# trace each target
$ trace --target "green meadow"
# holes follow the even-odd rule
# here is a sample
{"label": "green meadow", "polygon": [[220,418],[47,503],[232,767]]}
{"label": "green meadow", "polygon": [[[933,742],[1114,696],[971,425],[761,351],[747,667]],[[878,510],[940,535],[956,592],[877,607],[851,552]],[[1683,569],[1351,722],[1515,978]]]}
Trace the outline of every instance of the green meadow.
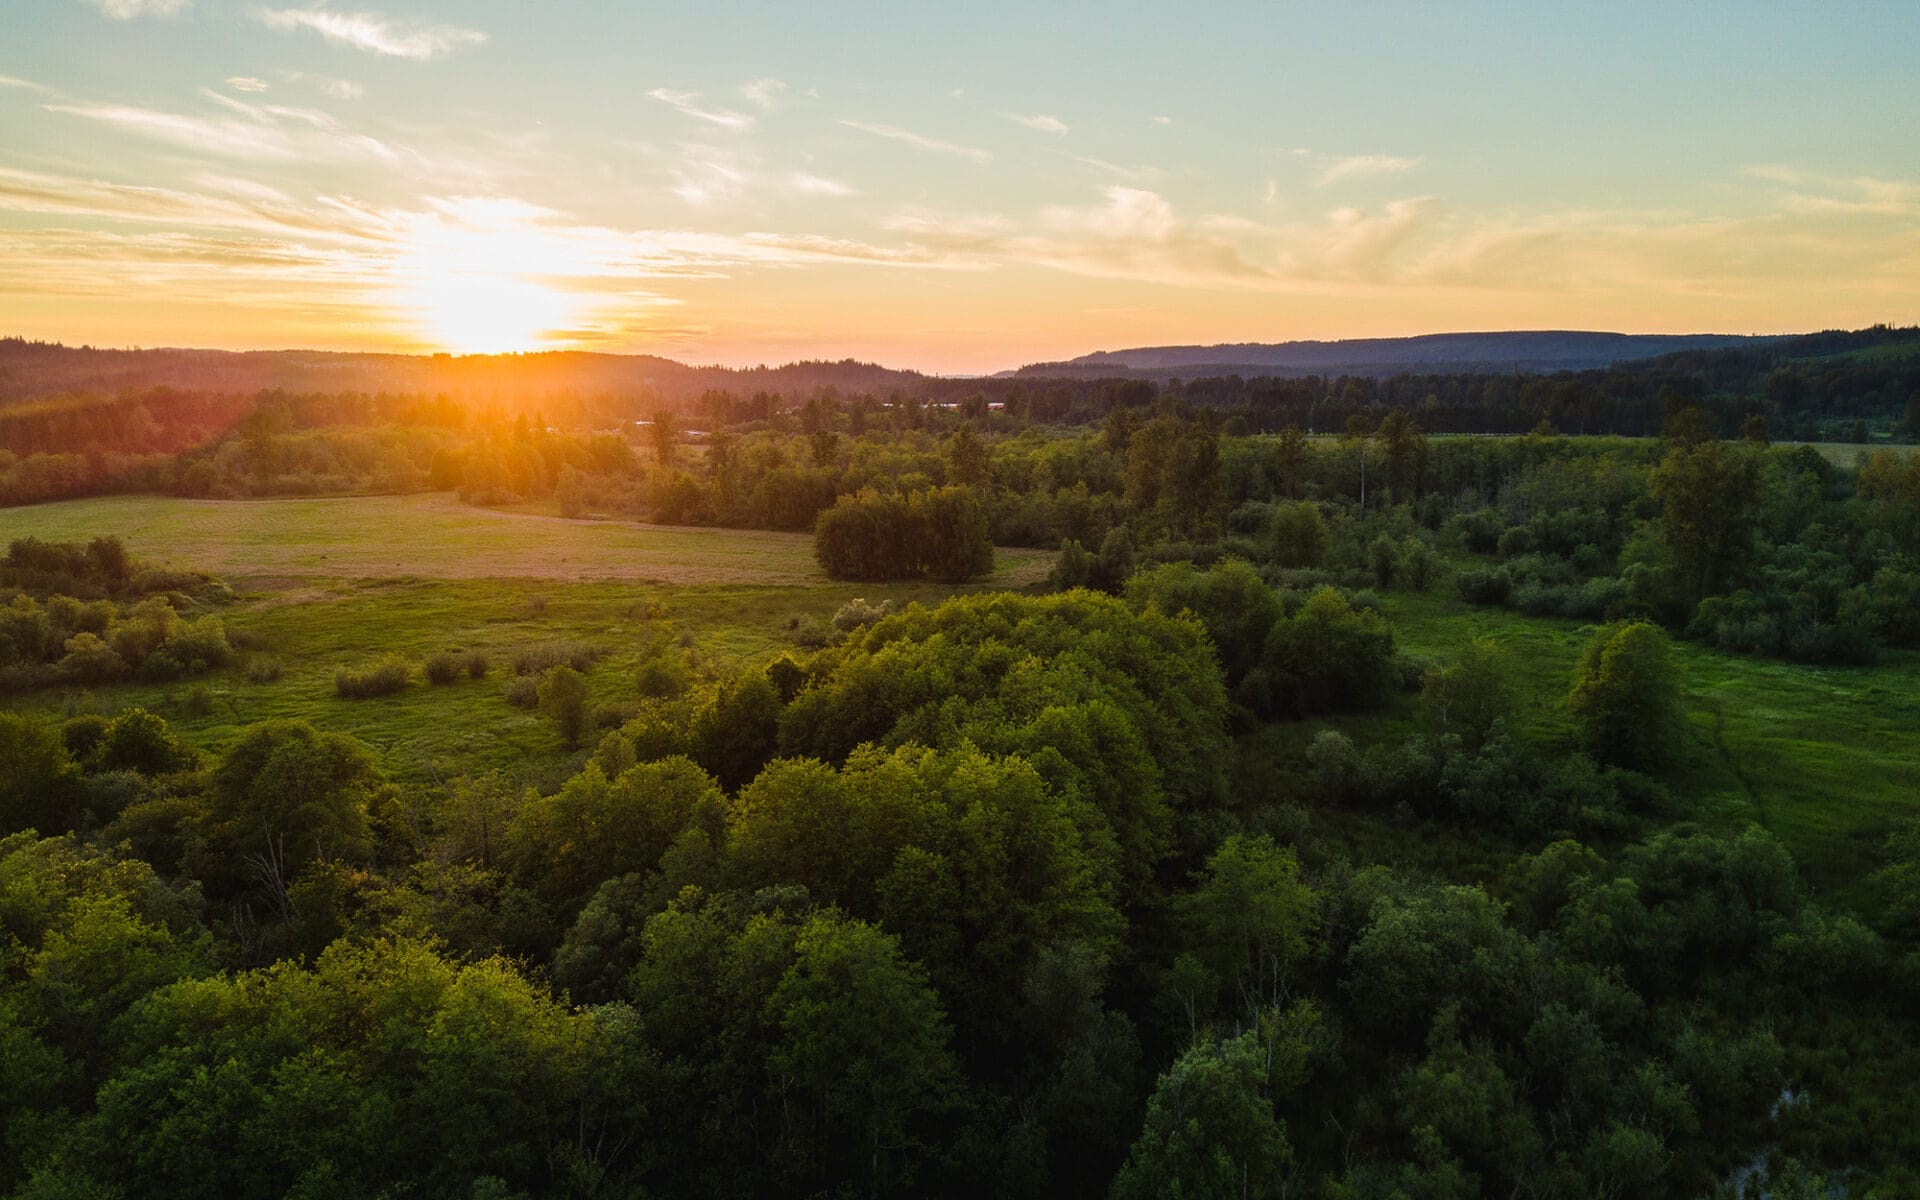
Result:
{"label": "green meadow", "polygon": [[[245,652],[235,666],[199,679],[165,684],[131,682],[85,691],[49,691],[14,699],[17,705],[41,711],[150,708],[203,748],[217,749],[249,722],[292,716],[359,737],[378,751],[389,774],[413,783],[496,767],[538,783],[571,775],[581,755],[564,753],[550,723],[503,698],[517,652],[543,642],[576,641],[606,654],[588,674],[596,703],[614,713],[638,700],[632,676],[639,648],[665,625],[702,659],[768,658],[795,647],[795,631],[826,622],[850,599],[936,602],[958,591],[1025,587],[1045,578],[1051,552],[1002,548],[989,578],[961,588],[928,583],[850,584],[830,582],[813,561],[811,537],[799,534],[649,526],[472,509],[442,496],[245,501],[118,497],[46,504],[0,512],[0,541],[29,536],[66,541],[117,532],[142,559],[219,574],[239,593],[220,613]],[[403,693],[346,701],[334,695],[334,671],[396,653],[416,666],[437,651],[481,652],[490,662],[487,678],[430,686],[418,670]],[[278,679],[250,683],[249,668],[266,661],[279,665]],[[188,697],[204,687],[212,711],[195,713]]]}
{"label": "green meadow", "polygon": [[[239,594],[222,616],[249,649],[236,666],[196,681],[45,692],[17,699],[24,708],[57,712],[142,706],[161,713],[198,745],[216,750],[249,722],[291,716],[355,735],[375,748],[394,777],[419,784],[475,770],[502,769],[531,783],[555,783],[575,769],[582,752],[565,753],[547,721],[504,700],[516,652],[545,641],[580,642],[606,654],[589,673],[595,701],[610,717],[638,701],[632,674],[639,648],[665,624],[703,660],[766,659],[796,647],[795,632],[826,622],[849,599],[935,602],[958,591],[1032,587],[1045,578],[1050,552],[1000,548],[993,576],[974,585],[832,583],[816,567],[807,535],[655,526],[475,509],[437,496],[206,502],[133,496],[8,509],[0,536],[76,539],[117,532],[140,557],[221,574]],[[1679,818],[1724,828],[1757,821],[1790,845],[1815,888],[1854,899],[1877,844],[1899,816],[1920,810],[1920,655],[1895,652],[1870,668],[1815,667],[1728,655],[1680,642],[1691,728],[1682,768],[1673,780]],[[1382,600],[1404,650],[1437,661],[1470,636],[1491,635],[1510,649],[1525,696],[1523,737],[1546,745],[1566,740],[1564,697],[1590,625],[1468,606],[1439,585],[1424,595],[1395,591]],[[1498,838],[1319,808],[1309,812],[1317,834],[1360,858],[1396,860],[1474,879],[1495,871],[1513,851]],[[1241,786],[1259,802],[1305,801],[1305,745],[1327,723],[1367,743],[1413,731],[1411,701],[1378,712],[1271,726],[1242,739]],[[334,695],[334,670],[397,653],[416,667],[410,686],[394,696],[348,701]],[[491,666],[487,678],[431,686],[416,668],[426,656],[444,650],[484,653]],[[250,683],[250,663],[277,662],[279,678]],[[212,710],[195,712],[188,696],[203,687]]]}

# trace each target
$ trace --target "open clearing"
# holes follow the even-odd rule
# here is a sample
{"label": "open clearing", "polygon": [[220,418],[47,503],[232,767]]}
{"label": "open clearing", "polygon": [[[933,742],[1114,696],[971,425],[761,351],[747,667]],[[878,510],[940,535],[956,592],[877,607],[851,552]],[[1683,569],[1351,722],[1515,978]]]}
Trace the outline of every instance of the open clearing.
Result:
{"label": "open clearing", "polygon": [[[616,715],[639,701],[633,674],[640,647],[666,623],[699,659],[763,661],[795,647],[795,629],[824,624],[849,599],[935,604],[958,592],[1026,587],[1043,579],[1055,556],[1046,550],[997,549],[995,572],[975,584],[833,582],[817,567],[810,535],[592,521],[471,508],[438,496],[224,501],[113,497],[0,510],[0,542],[26,536],[75,541],[115,532],[136,555],[180,568],[212,571],[240,594],[219,612],[237,639],[259,647],[244,658],[273,660],[282,673],[270,682],[249,683],[245,662],[194,680],[162,684],[135,680],[86,691],[56,688],[6,699],[15,707],[51,713],[143,707],[161,714],[198,746],[217,751],[248,723],[281,716],[358,736],[376,749],[391,776],[416,783],[497,767],[534,783],[557,782],[578,769],[581,752],[564,752],[549,722],[507,704],[502,694],[517,652],[556,639],[581,643],[606,653],[588,674],[595,704]],[[402,693],[377,699],[341,700],[334,693],[334,672],[392,653],[413,663],[416,678]],[[488,677],[433,688],[418,677],[423,658],[440,650],[481,651],[493,665]],[[196,686],[211,694],[212,711],[194,713],[185,699]]]}
{"label": "open clearing", "polygon": [[[228,501],[116,496],[0,510],[0,541],[27,536],[69,541],[114,532],[136,555],[179,568],[211,571],[240,587],[251,579],[292,578],[361,579],[411,576],[450,579],[626,580],[679,584],[821,585],[829,582],[814,560],[809,534],[653,525],[607,520],[579,520],[466,506],[448,494]],[[1054,557],[1049,551],[997,548],[992,585],[1019,588],[1043,579]]]}

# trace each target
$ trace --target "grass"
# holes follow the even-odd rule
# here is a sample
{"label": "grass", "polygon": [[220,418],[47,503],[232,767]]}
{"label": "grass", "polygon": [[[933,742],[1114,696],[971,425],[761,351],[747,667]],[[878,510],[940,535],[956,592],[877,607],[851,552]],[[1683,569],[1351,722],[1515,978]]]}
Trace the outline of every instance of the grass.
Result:
{"label": "grass", "polygon": [[[1873,667],[1817,667],[1732,655],[1680,641],[1675,648],[1684,673],[1688,736],[1670,781],[1697,821],[1729,830],[1756,821],[1787,844],[1817,891],[1851,904],[1862,903],[1877,844],[1897,822],[1920,814],[1920,690],[1920,653],[1891,653]],[[1403,648],[1439,658],[1470,636],[1488,635],[1507,647],[1519,669],[1524,717],[1520,735],[1536,742],[1564,744],[1571,729],[1564,707],[1578,655],[1593,627],[1581,622],[1473,608],[1438,589],[1427,595],[1388,593],[1382,600]]]}
{"label": "grass", "polygon": [[[6,534],[71,539],[118,531],[139,555],[222,573],[243,590],[224,617],[261,648],[216,674],[175,684],[125,683],[88,692],[40,692],[13,701],[40,712],[142,706],[163,714],[194,743],[215,751],[252,721],[290,716],[355,735],[374,747],[395,779],[417,784],[498,767],[534,783],[555,783],[578,765],[547,722],[504,701],[516,654],[540,643],[578,642],[607,652],[588,672],[595,706],[632,706],[640,651],[665,619],[703,661],[764,661],[790,648],[795,623],[826,619],[851,598],[935,603],[956,592],[1036,583],[1051,557],[1041,552],[1001,550],[993,577],[961,589],[929,583],[837,584],[823,578],[804,535],[665,528],[498,513],[459,507],[440,497],[211,502],[118,497],[6,510]],[[1786,842],[1818,890],[1845,903],[1862,903],[1876,845],[1898,819],[1920,815],[1920,654],[1890,655],[1875,668],[1818,668],[1727,655],[1681,642],[1690,736],[1671,781],[1692,819],[1727,830],[1757,821]],[[1542,747],[1570,743],[1564,697],[1590,625],[1468,606],[1442,585],[1425,594],[1386,592],[1382,601],[1405,651],[1441,660],[1469,637],[1486,634],[1507,645],[1519,670],[1523,717],[1517,736]],[[1360,861],[1396,861],[1463,878],[1487,878],[1519,848],[1497,836],[1309,806],[1316,834]],[[1244,793],[1257,802],[1310,801],[1304,749],[1321,722],[1273,724],[1242,740],[1238,772]],[[397,694],[349,701],[335,695],[335,672],[394,654],[414,665],[413,679]],[[1363,744],[1394,741],[1414,731],[1410,700],[1382,712],[1330,721]],[[477,652],[492,663],[489,675],[432,686],[419,668],[434,654]]]}
{"label": "grass", "polygon": [[[354,735],[375,748],[390,776],[423,785],[463,773],[499,768],[533,783],[555,783],[576,768],[582,753],[566,753],[549,722],[507,704],[503,693],[519,653],[545,643],[578,642],[607,652],[587,673],[594,705],[631,706],[639,700],[634,675],[641,649],[664,619],[704,661],[767,660],[792,647],[791,626],[809,620],[827,621],[850,598],[936,603],[955,592],[1024,586],[1045,576],[1050,552],[1000,549],[995,574],[975,585],[834,583],[817,570],[806,535],[658,527],[516,516],[460,507],[438,496],[214,502],[119,497],[6,509],[5,535],[73,539],[119,532],[138,556],[219,572],[242,593],[221,615],[240,637],[260,647],[222,671],[174,684],[128,682],[86,691],[45,691],[9,699],[19,708],[52,713],[144,707],[161,714],[194,744],[216,752],[248,724],[273,717],[295,718]],[[348,700],[335,693],[336,670],[364,667],[390,654],[413,664],[412,679],[395,694]],[[421,668],[436,654],[476,652],[489,659],[488,676],[432,686]],[[206,687],[212,709],[188,702],[195,686]]]}
{"label": "grass", "polygon": [[[465,506],[445,493],[424,495],[222,501],[151,497],[111,497],[59,502],[6,510],[5,536],[72,540],[117,532],[135,554],[173,566],[211,571],[239,586],[296,578],[355,579],[407,576],[447,579],[640,580],[672,584],[745,584],[813,586],[827,582],[813,558],[810,534],[645,525],[622,521],[582,520]],[[1047,550],[999,548],[992,582],[1008,588],[1043,579],[1053,557]]]}

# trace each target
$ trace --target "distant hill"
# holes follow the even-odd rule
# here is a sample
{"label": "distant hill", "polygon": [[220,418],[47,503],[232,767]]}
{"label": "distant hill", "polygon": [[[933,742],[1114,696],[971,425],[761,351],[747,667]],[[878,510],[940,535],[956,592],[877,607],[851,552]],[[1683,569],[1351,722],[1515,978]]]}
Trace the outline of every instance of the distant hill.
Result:
{"label": "distant hill", "polygon": [[1381,377],[1409,373],[1548,372],[1602,368],[1622,362],[1683,352],[1753,347],[1782,339],[1775,337],[1714,334],[1682,335],[1646,335],[1575,331],[1521,331],[1488,333],[1451,333],[1392,338],[1149,347],[1092,353],[1063,362],[1026,366],[1014,374],[1041,376],[1078,375],[1238,375],[1246,376],[1357,375]]}
{"label": "distant hill", "polygon": [[612,395],[674,404],[696,398],[711,387],[746,395],[761,390],[801,396],[826,387],[859,392],[918,389],[929,377],[849,360],[739,369],[688,365],[655,356],[567,352],[471,356],[338,353],[296,350],[239,352],[198,349],[101,349],[0,338],[0,402],[85,392],[113,393],[164,386],[184,390],[248,394],[260,391],[444,394],[471,400],[529,401],[543,397]]}

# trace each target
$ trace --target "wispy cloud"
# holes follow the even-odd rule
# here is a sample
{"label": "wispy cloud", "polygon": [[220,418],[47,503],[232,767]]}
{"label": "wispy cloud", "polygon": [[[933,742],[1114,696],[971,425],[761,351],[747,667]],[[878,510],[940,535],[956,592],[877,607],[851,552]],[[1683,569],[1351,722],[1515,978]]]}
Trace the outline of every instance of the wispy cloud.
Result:
{"label": "wispy cloud", "polygon": [[733,200],[746,191],[752,183],[752,173],[747,163],[734,153],[703,146],[684,146],[681,162],[672,169],[676,182],[671,189],[681,200],[698,207],[707,207]]}
{"label": "wispy cloud", "polygon": [[1797,213],[1841,216],[1908,217],[1920,216],[1920,183],[1867,176],[1842,177],[1813,172],[1783,164],[1765,164],[1744,168],[1741,174],[1793,189],[1783,194],[1782,202],[1788,210]]}
{"label": "wispy cloud", "polygon": [[795,172],[787,174],[785,182],[789,190],[800,195],[838,197],[853,195],[855,191],[852,187],[835,180],[807,173]]}
{"label": "wispy cloud", "polygon": [[172,17],[191,6],[191,0],[87,0],[87,2],[107,16],[117,20],[128,20],[140,17]]}
{"label": "wispy cloud", "polygon": [[1020,222],[997,214],[954,214],[912,209],[893,218],[887,226],[943,253],[980,267],[1012,262],[1044,266],[1092,277],[1142,280],[1184,286],[1258,287],[1267,276],[1267,270],[1247,256],[1235,238],[1181,217],[1167,198],[1152,191],[1115,185],[1102,190],[1100,203],[1084,206],[1049,206]]}
{"label": "wispy cloud", "polygon": [[764,110],[770,110],[776,107],[791,89],[786,82],[772,77],[753,81],[741,88],[741,94],[750,102]]}
{"label": "wispy cloud", "polygon": [[6,75],[0,75],[0,88],[6,88],[26,90],[42,93],[47,93],[53,90],[44,85],[28,80]]}
{"label": "wispy cloud", "polygon": [[1165,127],[1169,126],[1174,122],[1171,117],[1163,115],[1155,115],[1148,118],[1148,123],[1153,126],[1160,127]]}
{"label": "wispy cloud", "polygon": [[289,83],[310,85],[331,98],[342,100],[357,100],[365,95],[366,89],[360,83],[345,79],[294,71],[284,72],[282,76]]}
{"label": "wispy cloud", "polygon": [[1069,126],[1058,118],[1047,114],[1025,115],[1013,113],[1001,113],[1002,117],[1033,130],[1058,136],[1062,136],[1069,132]]}
{"label": "wispy cloud", "polygon": [[1324,161],[1315,176],[1315,186],[1324,187],[1343,181],[1403,173],[1412,169],[1422,161],[1419,157],[1403,157],[1379,154],[1369,154],[1334,158]]}
{"label": "wispy cloud", "polygon": [[992,152],[919,134],[888,124],[860,122],[842,119],[839,124],[872,135],[902,142],[920,150],[962,157],[983,166],[992,162]]}
{"label": "wispy cloud", "polygon": [[238,91],[250,93],[257,93],[267,91],[270,85],[266,81],[253,77],[236,76],[227,78],[225,81],[228,86]]}
{"label": "wispy cloud", "polygon": [[381,55],[420,61],[436,58],[465,46],[476,45],[487,40],[486,33],[455,26],[399,22],[377,13],[349,13],[320,9],[262,9],[257,12],[258,19],[271,28],[282,30],[305,29],[317,33],[328,41]]}
{"label": "wispy cloud", "polygon": [[126,105],[80,101],[43,104],[42,109],[107,125],[132,134],[210,154],[246,160],[376,160],[396,163],[405,156],[399,150],[376,138],[345,130],[331,117],[315,110],[275,105],[253,104],[209,90],[201,94],[224,110],[224,115],[209,116],[164,111]]}
{"label": "wispy cloud", "polygon": [[750,115],[731,110],[703,105],[699,94],[656,87],[645,94],[663,103],[687,116],[734,131],[745,131],[754,127],[756,119]]}

